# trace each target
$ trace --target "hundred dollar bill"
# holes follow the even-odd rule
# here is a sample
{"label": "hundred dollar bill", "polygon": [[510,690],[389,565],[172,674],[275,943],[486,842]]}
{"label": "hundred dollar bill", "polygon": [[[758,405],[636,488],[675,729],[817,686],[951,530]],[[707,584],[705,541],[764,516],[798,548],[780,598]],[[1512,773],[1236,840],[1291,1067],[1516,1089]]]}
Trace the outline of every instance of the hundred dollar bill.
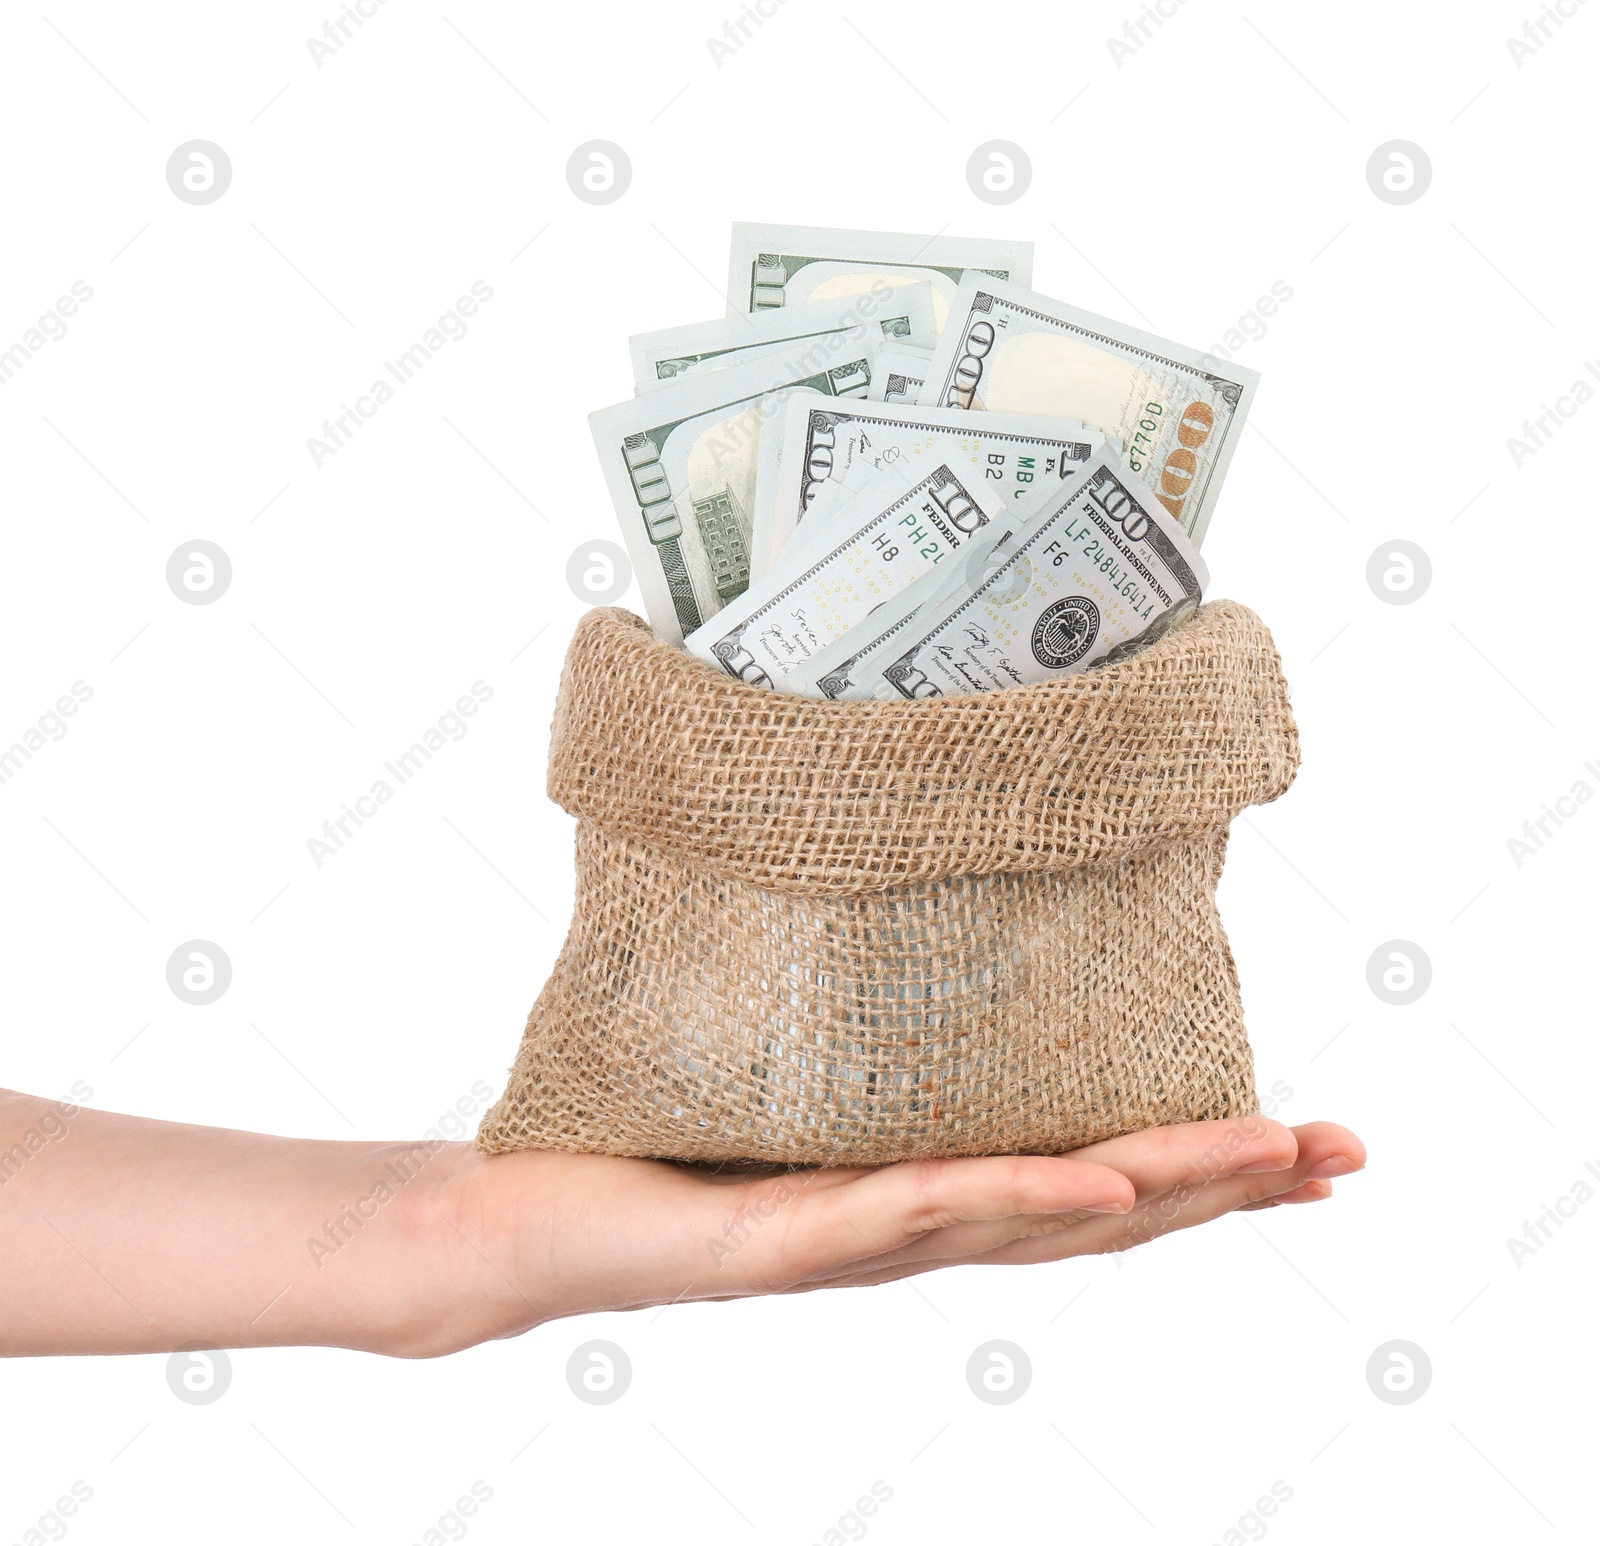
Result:
{"label": "hundred dollar bill", "polygon": [[863,397],[870,383],[876,341],[870,336],[823,369],[795,369],[780,356],[670,383],[590,416],[591,430],[652,627],[659,637],[677,644],[748,588],[753,499],[762,440],[786,401],[793,396]]}
{"label": "hundred dollar bill", "polygon": [[1196,607],[1210,576],[1184,531],[1108,446],[1070,483],[1043,496],[1033,509],[1017,512],[1026,523],[1002,557],[967,594],[954,594],[920,612],[893,648],[877,657],[876,682],[867,684],[873,696],[915,699],[977,692],[1042,681],[1119,660],[1153,642]]}
{"label": "hundred dollar bill", "polygon": [[904,406],[917,404],[933,354],[933,349],[896,338],[887,340],[880,348],[868,400]]}
{"label": "hundred dollar bill", "polygon": [[929,462],[945,462],[970,477],[997,488],[1004,499],[1026,495],[1042,483],[1063,478],[1088,461],[1102,437],[1066,420],[1007,414],[976,415],[957,409],[915,407],[856,401],[830,412],[806,412],[817,404],[791,403],[784,411],[781,433],[764,446],[754,521],[753,576],[767,573],[821,493],[868,465],[881,469],[898,465],[912,478]]}
{"label": "hundred dollar bill", "polygon": [[1016,286],[970,273],[961,284],[931,364],[922,402],[967,409],[1062,415],[1098,430],[1120,443],[1130,469],[1147,481],[1162,507],[1182,523],[1197,545],[1201,541],[1259,381],[1258,373],[1234,364],[1220,364],[1199,352]]}
{"label": "hundred dollar bill", "polygon": [[967,541],[956,562],[938,567],[877,608],[835,642],[786,674],[781,690],[795,695],[842,700],[873,697],[872,686],[882,685],[876,667],[925,608],[937,608],[946,597],[962,594],[980,582],[988,565],[1006,550],[1020,523],[1012,510],[994,519]]}
{"label": "hundred dollar bill", "polygon": [[876,608],[947,561],[1006,508],[998,496],[974,479],[961,477],[946,464],[928,468],[910,489],[894,472],[879,474],[858,496],[834,514],[825,530],[810,534],[800,549],[792,548],[778,568],[685,641],[686,650],[753,686],[776,688],[794,668],[847,632]]}
{"label": "hundred dollar bill", "polygon": [[629,341],[636,390],[647,390],[681,376],[782,355],[810,369],[832,362],[838,352],[852,348],[869,329],[883,339],[931,338],[935,331],[932,286],[926,282],[896,287],[881,279],[859,294],[751,315],[745,314],[632,336]]}
{"label": "hundred dollar bill", "polygon": [[992,277],[1026,286],[1031,284],[1033,243],[734,222],[732,233],[728,295],[731,315],[855,295],[881,279],[895,286],[930,280],[935,292],[936,328],[943,328],[947,308],[966,269],[978,269]]}

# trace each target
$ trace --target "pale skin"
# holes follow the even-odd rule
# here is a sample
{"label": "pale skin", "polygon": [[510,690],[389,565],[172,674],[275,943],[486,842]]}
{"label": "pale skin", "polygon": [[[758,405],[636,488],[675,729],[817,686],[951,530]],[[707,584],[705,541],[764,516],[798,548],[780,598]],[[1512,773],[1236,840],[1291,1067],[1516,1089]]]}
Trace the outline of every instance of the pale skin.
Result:
{"label": "pale skin", "polygon": [[[416,1143],[321,1142],[178,1124],[70,1107],[21,1094],[0,1093],[0,1354],[158,1353],[196,1342],[222,1347],[322,1344],[404,1357],[438,1356],[584,1312],[870,1285],[957,1265],[1015,1266],[1125,1249],[1239,1210],[1327,1199],[1334,1179],[1362,1168],[1366,1150],[1349,1130],[1325,1122],[1290,1128],[1260,1117],[1168,1127],[1104,1141],[1065,1156],[914,1161],[888,1167],[732,1177],[645,1160],[540,1152],[485,1157],[463,1143],[437,1144],[420,1165]],[[366,1198],[409,1152],[415,1173],[356,1226],[325,1232],[353,1200]]]}

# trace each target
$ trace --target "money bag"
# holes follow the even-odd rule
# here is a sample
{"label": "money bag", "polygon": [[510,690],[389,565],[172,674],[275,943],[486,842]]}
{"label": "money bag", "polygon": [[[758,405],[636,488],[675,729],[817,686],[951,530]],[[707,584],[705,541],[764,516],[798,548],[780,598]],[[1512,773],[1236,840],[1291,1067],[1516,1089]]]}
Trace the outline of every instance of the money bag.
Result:
{"label": "money bag", "polygon": [[1258,1108],[1234,962],[1214,901],[1232,818],[1288,789],[1299,763],[1298,737],[1278,656],[1265,625],[1243,605],[1218,600],[1138,653],[1095,670],[995,692],[897,702],[820,702],[749,686],[655,638],[643,621],[618,608],[594,609],[579,622],[563,669],[550,747],[549,795],[576,819],[576,896],[570,932],[529,1018],[504,1091],[477,1133],[482,1151],[544,1148],[697,1161],[787,1165],[881,1164],[924,1156],[1061,1153],[1129,1130],[1252,1113]]}

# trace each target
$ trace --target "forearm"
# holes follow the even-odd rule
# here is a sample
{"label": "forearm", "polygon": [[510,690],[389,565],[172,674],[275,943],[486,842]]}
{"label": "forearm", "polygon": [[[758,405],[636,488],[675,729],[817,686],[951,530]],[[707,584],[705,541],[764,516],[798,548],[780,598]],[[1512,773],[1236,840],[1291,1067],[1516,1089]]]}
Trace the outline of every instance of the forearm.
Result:
{"label": "forearm", "polygon": [[435,1353],[457,1344],[451,1319],[466,1278],[478,1277],[469,1249],[450,1226],[453,1182],[476,1158],[460,1144],[327,1142],[298,1140],[128,1117],[7,1093],[0,1096],[0,1352],[11,1354],[150,1352],[202,1341],[221,1347],[316,1344],[403,1354]]}

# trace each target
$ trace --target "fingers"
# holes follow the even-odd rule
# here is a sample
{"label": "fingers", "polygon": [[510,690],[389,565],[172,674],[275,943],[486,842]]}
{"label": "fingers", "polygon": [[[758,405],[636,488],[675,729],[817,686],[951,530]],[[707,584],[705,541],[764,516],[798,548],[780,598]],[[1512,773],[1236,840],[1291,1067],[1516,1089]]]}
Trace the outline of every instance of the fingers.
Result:
{"label": "fingers", "polygon": [[1241,1212],[1274,1206],[1325,1200],[1332,1195],[1332,1180],[1360,1171],[1366,1162],[1366,1148],[1354,1134],[1335,1124],[1314,1122],[1300,1129],[1302,1157],[1297,1169],[1307,1177],[1304,1184],[1269,1198],[1242,1205]]}
{"label": "fingers", "polygon": [[843,1281],[882,1281],[943,1265],[1054,1260],[1090,1252],[1121,1249],[1233,1210],[1291,1195],[1294,1201],[1318,1200],[1306,1184],[1359,1169],[1366,1151],[1353,1134],[1332,1124],[1310,1124],[1293,1131],[1260,1116],[1224,1122],[1186,1124],[1105,1141],[1062,1157],[1016,1157],[911,1162],[871,1172],[819,1173],[793,1177],[802,1203],[740,1260],[740,1275],[753,1291],[782,1291]]}
{"label": "fingers", "polygon": [[1086,1215],[1055,1230],[1037,1231],[972,1256],[907,1259],[905,1253],[855,1265],[852,1269],[791,1287],[786,1293],[836,1287],[875,1286],[947,1267],[1037,1265],[1078,1256],[1126,1250],[1182,1228],[1208,1222],[1227,1213],[1275,1206],[1281,1201],[1311,1201],[1313,1191],[1331,1195],[1330,1182],[1287,1183],[1289,1192],[1274,1196],[1268,1189],[1286,1184],[1282,1172],[1275,1175],[1239,1177],[1149,1200],[1125,1218]]}
{"label": "fingers", "polygon": [[1059,1260],[1071,1256],[1126,1249],[1180,1229],[1207,1222],[1226,1213],[1325,1199],[1332,1194],[1331,1177],[1356,1171],[1365,1157],[1364,1147],[1347,1129],[1319,1122],[1295,1129],[1296,1163],[1280,1171],[1249,1171],[1196,1186],[1185,1184],[1145,1199],[1126,1217],[1080,1213],[1004,1220],[990,1226],[957,1224],[883,1256],[852,1263],[794,1286],[788,1291],[885,1283],[940,1267],[960,1265],[1017,1265]]}
{"label": "fingers", "polygon": [[1275,1207],[1281,1204],[1298,1204],[1326,1200],[1332,1196],[1333,1190],[1331,1182],[1323,1180],[1312,1180],[1281,1195],[1241,1205],[1237,1212],[1253,1211]]}
{"label": "fingers", "polygon": [[[1311,1201],[1313,1192],[1331,1196],[1331,1184],[1322,1180],[1297,1184],[1283,1173],[1234,1178],[1231,1183],[1216,1182],[1203,1189],[1209,1200],[1208,1209],[1195,1208],[1196,1190],[1186,1202],[1151,1199],[1125,1218],[1085,1215],[1060,1220],[1060,1228],[1035,1230],[987,1251],[965,1256],[912,1259],[904,1252],[856,1265],[839,1273],[792,1286],[784,1292],[796,1293],[831,1288],[876,1286],[951,1266],[1034,1265],[1085,1255],[1127,1249],[1175,1229],[1206,1222],[1225,1213],[1274,1206],[1281,1201]],[[1219,1197],[1217,1190],[1228,1183],[1239,1188],[1230,1198]],[[1291,1188],[1283,1195],[1265,1195],[1274,1185]],[[1114,1243],[1107,1245],[1104,1230],[1109,1225]],[[1258,1199],[1248,1202],[1232,1201],[1240,1196]]]}
{"label": "fingers", "polygon": [[[974,1239],[984,1249],[1013,1236],[1038,1216],[1095,1211],[1126,1212],[1135,1202],[1134,1190],[1125,1176],[1109,1167],[1072,1158],[998,1157],[907,1162],[804,1197],[804,1201],[743,1265],[754,1283],[783,1288],[903,1249],[929,1233],[967,1224],[1001,1227]],[[1008,1229],[1006,1220],[1022,1221]]]}
{"label": "fingers", "polygon": [[1058,1213],[1026,1214],[960,1224],[921,1235],[900,1248],[867,1255],[860,1252],[844,1263],[828,1265],[807,1282],[867,1270],[878,1272],[904,1267],[907,1271],[896,1276],[974,1261],[1013,1241],[1059,1233],[1088,1218],[1105,1216],[1093,1210],[1080,1209]]}
{"label": "fingers", "polygon": [[1296,1134],[1282,1124],[1257,1114],[1234,1119],[1173,1125],[1117,1137],[1075,1151],[1072,1157],[1108,1165],[1126,1174],[1141,1200],[1164,1193],[1182,1184],[1198,1185],[1225,1175],[1260,1170],[1284,1170],[1295,1164],[1298,1147]]}
{"label": "fingers", "polygon": [[[1019,1241],[990,1253],[985,1260],[996,1265],[1061,1259],[1067,1255],[1125,1250],[1174,1232],[1205,1223],[1232,1211],[1290,1197],[1298,1201],[1321,1200],[1306,1188],[1327,1185],[1331,1175],[1353,1173],[1365,1161],[1365,1148],[1346,1130],[1333,1124],[1315,1123],[1295,1129],[1298,1152],[1295,1164],[1286,1170],[1235,1174],[1198,1187],[1184,1184],[1142,1203],[1125,1218],[1087,1218],[1070,1232],[1070,1240],[1049,1238]],[[1360,1162],[1347,1151],[1356,1149]]]}
{"label": "fingers", "polygon": [[[911,1204],[903,1217],[908,1228],[919,1234],[967,1223],[1085,1208],[1118,1212],[1140,1197],[1154,1196],[1182,1183],[1197,1184],[1242,1170],[1283,1170],[1295,1164],[1298,1148],[1296,1135],[1281,1124],[1257,1115],[1232,1120],[1173,1125],[1108,1140],[1056,1157],[1024,1157],[916,1162],[886,1168],[840,1194],[839,1200],[866,1207],[894,1201]],[[1123,1177],[1127,1185],[1117,1185],[1112,1176]]]}
{"label": "fingers", "polygon": [[[1124,1175],[1133,1196],[1144,1202],[1181,1184],[1200,1185],[1243,1168],[1282,1170],[1294,1164],[1298,1148],[1295,1134],[1281,1124],[1254,1116],[1235,1120],[1176,1125],[1109,1140],[1052,1160],[1030,1162],[1055,1165],[1100,1163]],[[1076,1210],[1039,1208],[1026,1212],[999,1211],[980,1216],[970,1213],[943,1222],[936,1216],[916,1221],[927,1226],[901,1244],[889,1246],[871,1261],[874,1268],[888,1268],[911,1262],[935,1265],[976,1259],[1012,1241],[1054,1234],[1091,1214],[1082,1206]],[[824,1274],[836,1272],[839,1264],[830,1261],[820,1269]],[[857,1258],[863,1256],[863,1239],[855,1242]],[[841,1198],[841,1205],[861,1195],[857,1192]]]}
{"label": "fingers", "polygon": [[837,1213],[852,1215],[859,1226],[878,1237],[877,1249],[888,1248],[925,1233],[965,1223],[1082,1209],[1124,1213],[1136,1202],[1133,1187],[1118,1169],[1073,1157],[1016,1156],[909,1162],[877,1172],[827,1199]]}

